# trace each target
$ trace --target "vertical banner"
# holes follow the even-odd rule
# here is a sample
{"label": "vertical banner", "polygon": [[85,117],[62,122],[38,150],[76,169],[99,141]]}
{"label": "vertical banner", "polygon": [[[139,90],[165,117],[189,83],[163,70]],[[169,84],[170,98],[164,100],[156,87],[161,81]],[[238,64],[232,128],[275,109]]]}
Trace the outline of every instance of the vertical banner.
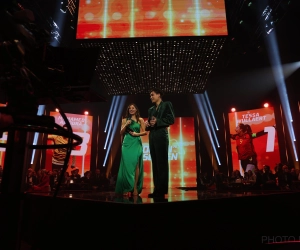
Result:
{"label": "vertical banner", "polygon": [[[244,111],[239,112],[229,113],[229,129],[231,136],[236,134],[235,128],[240,124],[249,125],[252,131],[251,137],[253,145],[253,149],[256,153],[257,157],[257,165],[260,170],[264,165],[269,165],[272,170],[273,170],[276,164],[280,162],[280,156],[277,135],[275,121],[275,116],[273,107],[264,108]],[[233,170],[239,170],[243,173],[238,155],[237,148],[238,144],[243,145],[243,139],[231,139],[231,147],[233,166]]]}
{"label": "vertical banner", "polygon": [[[82,175],[87,171],[90,170],[91,145],[92,133],[92,126],[93,118],[92,116],[66,113],[66,115],[72,127],[73,133],[78,135],[83,138],[82,144],[78,146],[71,152],[71,156],[75,155],[75,165],[79,170],[79,174]],[[48,149],[46,155],[46,164],[45,168],[48,170],[52,170],[52,161],[53,149]],[[58,112],[50,112],[50,116],[52,116],[55,118],[55,122],[61,126],[65,124],[64,120]],[[49,139],[47,143],[51,144],[52,143]],[[66,171],[70,172],[70,168]],[[71,161],[72,156],[69,160]],[[72,163],[70,162],[69,166]]]}
{"label": "vertical banner", "polygon": [[[169,127],[169,172],[169,188],[182,187],[196,187],[196,157],[195,144],[194,121],[194,117],[180,117],[175,119],[175,123]],[[142,139],[143,144],[144,170],[144,188],[153,187],[151,158],[150,153],[148,136],[143,136]]]}

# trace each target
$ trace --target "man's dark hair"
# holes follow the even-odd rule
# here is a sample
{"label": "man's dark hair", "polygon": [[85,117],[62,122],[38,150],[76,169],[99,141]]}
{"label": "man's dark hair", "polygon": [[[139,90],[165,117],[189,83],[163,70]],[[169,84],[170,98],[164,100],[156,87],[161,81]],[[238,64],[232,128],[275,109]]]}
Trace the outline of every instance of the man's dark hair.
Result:
{"label": "man's dark hair", "polygon": [[155,87],[151,89],[150,88],[150,93],[153,92],[157,93],[155,94],[160,94],[160,97],[163,97],[164,93],[161,89]]}

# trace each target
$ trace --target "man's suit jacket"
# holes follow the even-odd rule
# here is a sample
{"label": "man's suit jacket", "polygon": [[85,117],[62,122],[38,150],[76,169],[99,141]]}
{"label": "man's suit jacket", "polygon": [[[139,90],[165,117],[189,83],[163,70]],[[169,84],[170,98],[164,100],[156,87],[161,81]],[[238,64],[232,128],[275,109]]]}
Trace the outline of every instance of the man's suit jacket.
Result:
{"label": "man's suit jacket", "polygon": [[152,106],[148,111],[148,121],[150,122],[152,116],[153,116],[157,119],[156,123],[154,127],[147,127],[146,129],[147,131],[156,130],[161,128],[165,128],[169,126],[170,125],[174,124],[175,118],[174,110],[171,102],[165,101],[167,102],[163,102],[163,100],[159,105],[157,109],[156,110],[156,105]]}

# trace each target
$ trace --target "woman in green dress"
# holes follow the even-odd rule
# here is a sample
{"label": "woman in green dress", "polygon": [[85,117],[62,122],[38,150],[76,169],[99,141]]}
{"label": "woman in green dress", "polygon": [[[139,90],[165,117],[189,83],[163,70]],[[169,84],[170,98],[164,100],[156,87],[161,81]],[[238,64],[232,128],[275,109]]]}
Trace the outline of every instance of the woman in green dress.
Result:
{"label": "woman in green dress", "polygon": [[140,116],[139,110],[135,104],[130,104],[127,109],[126,114],[126,118],[122,119],[121,131],[120,132],[123,137],[122,148],[121,160],[118,174],[117,179],[115,192],[118,194],[128,195],[130,192],[134,195],[138,195],[141,193],[143,185],[143,152],[142,141],[140,137],[146,135],[145,126],[144,120]]}

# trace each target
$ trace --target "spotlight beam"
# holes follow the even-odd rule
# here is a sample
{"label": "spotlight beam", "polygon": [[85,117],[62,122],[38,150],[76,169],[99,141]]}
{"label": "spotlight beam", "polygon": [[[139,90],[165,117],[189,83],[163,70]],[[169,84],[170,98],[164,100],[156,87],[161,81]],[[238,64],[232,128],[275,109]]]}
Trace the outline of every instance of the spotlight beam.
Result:
{"label": "spotlight beam", "polygon": [[117,99],[115,104],[113,108],[112,114],[112,118],[110,120],[110,126],[108,130],[108,132],[106,138],[104,149],[106,149],[106,148],[108,141],[108,140],[111,135],[111,131],[113,126],[112,125],[115,118],[115,116],[116,110],[119,104],[120,98],[120,96],[117,96]]}
{"label": "spotlight beam", "polygon": [[[44,113],[45,109],[45,105],[39,105],[37,114],[38,116],[42,116]],[[39,137],[39,133],[37,132],[35,132],[34,136],[33,145],[37,145],[38,137]],[[35,163],[34,162],[35,155],[36,149],[33,149],[31,160],[31,164]]]}
{"label": "spotlight beam", "polygon": [[195,93],[194,97],[196,101],[198,108],[200,112],[201,117],[208,135],[209,135],[211,141],[211,145],[213,149],[216,159],[218,163],[218,165],[221,165],[216,148],[211,137],[211,130],[209,124],[208,124],[206,116],[205,111],[202,104],[200,100],[200,95],[196,95]]}
{"label": "spotlight beam", "polygon": [[109,114],[106,124],[104,132],[106,133],[108,126],[111,121],[110,119],[111,117],[113,108],[116,101],[116,96],[114,96],[112,100],[111,106],[110,107]]}
{"label": "spotlight beam", "polygon": [[269,35],[265,36],[265,41],[268,46],[267,45],[268,51],[268,55],[272,66],[272,70],[274,75],[275,81],[280,99],[283,109],[283,111],[286,122],[288,128],[288,132],[290,137],[293,150],[296,161],[298,161],[297,151],[296,149],[295,142],[296,140],[294,132],[293,123],[292,125],[293,120],[290,107],[284,76],[280,58],[275,30],[269,34]]}
{"label": "spotlight beam", "polygon": [[215,125],[216,130],[220,130],[219,129],[216,122],[215,118],[210,102],[207,92],[204,93],[204,94],[206,101],[207,104],[212,118],[213,118],[213,121]]}
{"label": "spotlight beam", "polygon": [[[117,130],[119,123],[114,123],[114,125],[110,127],[113,127],[109,142],[103,165],[103,167],[105,167],[108,157],[110,153],[111,148],[113,140]],[[123,97],[119,97],[120,103],[118,111],[117,109],[116,117],[121,117],[123,108],[124,108],[125,102],[127,97],[125,96],[121,96]]]}
{"label": "spotlight beam", "polygon": [[[199,95],[200,99],[200,100],[204,108],[204,109],[207,119],[211,120],[210,113],[209,113],[207,105],[204,98],[202,94]],[[210,128],[210,133],[211,131],[214,137],[214,139],[218,147],[220,147],[219,144],[214,128],[213,129],[212,125],[210,121],[209,125],[211,129]],[[213,144],[213,141],[212,142]]]}

